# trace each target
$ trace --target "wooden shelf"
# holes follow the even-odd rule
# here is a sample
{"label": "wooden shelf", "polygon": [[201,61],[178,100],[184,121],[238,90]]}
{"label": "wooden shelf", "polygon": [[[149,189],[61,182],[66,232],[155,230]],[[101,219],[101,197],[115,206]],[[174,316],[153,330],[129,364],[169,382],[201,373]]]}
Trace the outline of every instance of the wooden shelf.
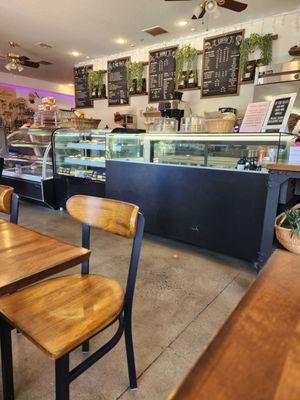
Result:
{"label": "wooden shelf", "polygon": [[252,81],[241,81],[240,84],[241,85],[254,84],[254,80],[250,80]]}
{"label": "wooden shelf", "polygon": [[178,88],[177,91],[190,91],[201,90],[201,87],[199,86],[195,87],[187,88]]}
{"label": "wooden shelf", "polygon": [[129,94],[130,97],[143,96],[148,96],[148,92],[144,93],[140,93],[134,94]]}

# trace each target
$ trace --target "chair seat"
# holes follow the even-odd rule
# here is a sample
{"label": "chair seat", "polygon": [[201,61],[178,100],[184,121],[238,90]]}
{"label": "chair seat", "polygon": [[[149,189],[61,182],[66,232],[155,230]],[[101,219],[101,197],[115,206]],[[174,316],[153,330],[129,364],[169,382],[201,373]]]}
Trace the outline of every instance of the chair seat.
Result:
{"label": "chair seat", "polygon": [[11,325],[17,329],[38,346],[52,359],[57,359],[75,348],[115,320],[122,310],[124,302],[124,292],[122,287],[118,282],[99,275],[83,275],[75,274],[51,279],[34,285],[12,294],[0,297],[0,313],[8,320]]}

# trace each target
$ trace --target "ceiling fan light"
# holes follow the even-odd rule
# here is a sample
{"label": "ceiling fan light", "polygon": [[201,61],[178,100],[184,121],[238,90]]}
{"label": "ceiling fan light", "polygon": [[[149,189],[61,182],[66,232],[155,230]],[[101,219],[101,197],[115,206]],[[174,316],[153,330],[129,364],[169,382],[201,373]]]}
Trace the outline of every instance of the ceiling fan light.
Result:
{"label": "ceiling fan light", "polygon": [[208,0],[205,5],[205,8],[206,12],[211,13],[215,11],[217,7],[217,3],[216,0]]}
{"label": "ceiling fan light", "polygon": [[24,69],[23,66],[20,64],[18,64],[17,67],[18,72],[24,71],[22,70]]}
{"label": "ceiling fan light", "polygon": [[6,64],[5,67],[8,71],[11,71],[11,63],[10,62]]}

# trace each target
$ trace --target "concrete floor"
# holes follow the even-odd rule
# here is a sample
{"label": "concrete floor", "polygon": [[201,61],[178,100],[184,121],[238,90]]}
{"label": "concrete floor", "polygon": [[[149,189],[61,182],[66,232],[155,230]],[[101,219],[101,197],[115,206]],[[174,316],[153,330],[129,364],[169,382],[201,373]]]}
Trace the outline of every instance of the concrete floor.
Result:
{"label": "concrete floor", "polygon": [[[71,400],[163,400],[182,379],[245,293],[256,276],[254,270],[244,262],[212,253],[187,245],[151,236],[145,234],[135,295],[133,325],[139,391],[132,392],[128,390],[128,381],[123,340],[106,356],[71,384]],[[14,332],[13,339],[16,400],[54,400],[54,366],[52,361],[22,336],[17,336]],[[108,275],[125,284],[130,247],[128,240],[98,231],[92,231],[91,253],[91,272]],[[79,223],[72,220],[65,212],[55,211],[34,205],[22,203],[19,224],[75,244],[80,244],[81,229]],[[106,332],[91,340],[92,351],[101,345],[110,332]],[[80,350],[76,350],[71,357],[71,367],[82,360],[83,356]],[[77,266],[68,273],[80,271]]]}

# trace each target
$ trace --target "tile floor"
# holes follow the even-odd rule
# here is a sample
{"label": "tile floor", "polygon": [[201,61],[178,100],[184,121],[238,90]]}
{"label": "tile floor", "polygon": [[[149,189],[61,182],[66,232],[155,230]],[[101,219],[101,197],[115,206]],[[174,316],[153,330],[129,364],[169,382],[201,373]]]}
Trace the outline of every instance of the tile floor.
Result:
{"label": "tile floor", "polygon": [[[180,380],[181,380],[243,296],[256,276],[254,270],[245,262],[222,256],[188,245],[152,236],[146,234],[144,239],[135,297],[133,323],[139,389],[135,392],[128,391],[128,381],[123,340],[106,356],[71,384],[71,400],[164,400]],[[54,363],[23,337],[13,333],[13,339],[16,400],[54,400]],[[128,240],[97,231],[92,231],[92,243],[91,272],[108,275],[125,284],[129,255]],[[55,211],[27,203],[21,203],[19,224],[75,244],[80,244],[80,225],[69,217],[65,212]],[[109,333],[108,331],[91,340],[91,350],[100,347]],[[71,355],[71,367],[82,360],[83,355],[79,349]],[[78,266],[68,272],[80,271]]]}

